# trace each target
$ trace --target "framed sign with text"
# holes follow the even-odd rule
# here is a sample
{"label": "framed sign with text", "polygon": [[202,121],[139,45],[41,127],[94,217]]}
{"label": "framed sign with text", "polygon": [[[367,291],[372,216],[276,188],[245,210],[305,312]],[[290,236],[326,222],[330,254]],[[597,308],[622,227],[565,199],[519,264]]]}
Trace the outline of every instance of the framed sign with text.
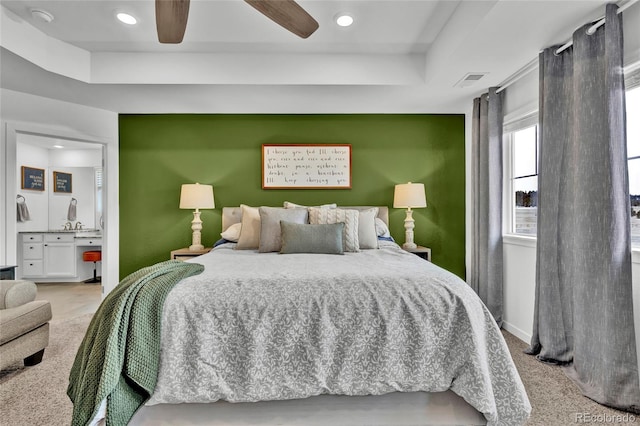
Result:
{"label": "framed sign with text", "polygon": [[30,190],[45,191],[45,169],[36,168],[25,166],[21,166],[21,188],[24,189]]}
{"label": "framed sign with text", "polygon": [[58,172],[54,171],[53,174],[54,188],[54,192],[61,193],[72,193],[72,174],[70,173]]}
{"label": "framed sign with text", "polygon": [[351,145],[347,144],[262,144],[262,189],[351,189]]}

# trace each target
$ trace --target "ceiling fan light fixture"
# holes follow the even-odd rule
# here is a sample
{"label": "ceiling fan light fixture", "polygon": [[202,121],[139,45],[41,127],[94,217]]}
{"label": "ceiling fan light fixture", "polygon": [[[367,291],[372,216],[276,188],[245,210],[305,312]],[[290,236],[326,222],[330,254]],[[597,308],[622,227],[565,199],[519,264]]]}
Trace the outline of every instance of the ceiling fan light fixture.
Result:
{"label": "ceiling fan light fixture", "polygon": [[121,22],[128,25],[133,25],[137,24],[137,20],[133,15],[123,12],[117,12],[116,14],[116,18]]}
{"label": "ceiling fan light fixture", "polygon": [[34,18],[44,22],[49,23],[53,21],[54,20],[54,16],[50,13],[44,10],[40,9],[31,9],[31,14]]}
{"label": "ceiling fan light fixture", "polygon": [[353,24],[354,20],[352,16],[348,14],[344,13],[340,13],[336,15],[335,20],[336,24],[342,27],[347,27]]}

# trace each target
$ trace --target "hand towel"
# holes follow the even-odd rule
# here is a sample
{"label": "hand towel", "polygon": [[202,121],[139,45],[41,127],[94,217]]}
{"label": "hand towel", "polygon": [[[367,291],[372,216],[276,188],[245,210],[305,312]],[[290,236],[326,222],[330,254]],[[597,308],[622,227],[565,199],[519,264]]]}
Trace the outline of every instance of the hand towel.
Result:
{"label": "hand towel", "polygon": [[77,200],[74,198],[72,198],[69,206],[68,211],[67,220],[70,221],[75,221],[77,217],[77,208],[76,210]]}
{"label": "hand towel", "polygon": [[23,222],[31,220],[30,218],[30,214],[26,204],[26,200],[22,196],[22,200],[17,202],[17,221],[19,222]]}

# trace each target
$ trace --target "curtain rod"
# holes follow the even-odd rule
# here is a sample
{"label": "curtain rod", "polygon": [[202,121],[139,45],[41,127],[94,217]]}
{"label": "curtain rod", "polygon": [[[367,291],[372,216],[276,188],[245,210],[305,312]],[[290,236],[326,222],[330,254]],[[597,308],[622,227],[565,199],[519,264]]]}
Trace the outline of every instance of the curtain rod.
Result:
{"label": "curtain rod", "polygon": [[[536,57],[515,73],[513,74],[501,83],[496,91],[497,94],[502,91],[531,72],[538,68],[538,58]],[[587,30],[590,35],[594,33],[596,29],[603,25],[605,21],[604,17],[602,17],[593,25]],[[619,7],[617,13],[621,13],[628,8],[637,2],[639,0],[629,0],[627,3]],[[565,50],[573,44],[572,39],[556,50],[555,54],[558,54]]]}
{"label": "curtain rod", "polygon": [[538,58],[536,57],[505,80],[501,83],[496,91],[498,93],[506,89],[506,88],[538,68]]}
{"label": "curtain rod", "polygon": [[[597,22],[587,29],[587,34],[590,35],[594,34],[597,29],[605,23],[605,17],[601,17]],[[639,0],[629,0],[625,5],[619,7],[616,14],[620,14]],[[568,48],[573,45],[573,41],[569,39],[569,41],[557,49],[554,53],[557,55],[559,54]]]}

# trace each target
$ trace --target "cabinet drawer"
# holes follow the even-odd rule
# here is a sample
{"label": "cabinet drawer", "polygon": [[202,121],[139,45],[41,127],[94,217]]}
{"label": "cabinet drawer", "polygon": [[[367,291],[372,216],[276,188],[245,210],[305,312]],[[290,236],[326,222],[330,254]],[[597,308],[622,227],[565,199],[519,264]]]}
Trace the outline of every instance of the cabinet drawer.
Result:
{"label": "cabinet drawer", "polygon": [[30,276],[38,277],[43,275],[43,264],[42,260],[35,260],[31,261],[25,260],[22,266],[22,273],[23,277],[32,277]]}
{"label": "cabinet drawer", "polygon": [[59,234],[54,233],[50,234],[45,234],[45,242],[50,243],[65,242],[69,242],[73,243],[75,241],[75,237],[74,233],[69,233]]}
{"label": "cabinet drawer", "polygon": [[42,242],[43,240],[43,234],[22,234],[22,240],[24,243],[37,242]]}
{"label": "cabinet drawer", "polygon": [[34,244],[23,244],[23,259],[27,260],[42,259],[43,257],[43,243],[36,243]]}
{"label": "cabinet drawer", "polygon": [[77,238],[76,241],[76,246],[82,247],[89,246],[96,246],[98,247],[102,245],[102,239],[100,238]]}

